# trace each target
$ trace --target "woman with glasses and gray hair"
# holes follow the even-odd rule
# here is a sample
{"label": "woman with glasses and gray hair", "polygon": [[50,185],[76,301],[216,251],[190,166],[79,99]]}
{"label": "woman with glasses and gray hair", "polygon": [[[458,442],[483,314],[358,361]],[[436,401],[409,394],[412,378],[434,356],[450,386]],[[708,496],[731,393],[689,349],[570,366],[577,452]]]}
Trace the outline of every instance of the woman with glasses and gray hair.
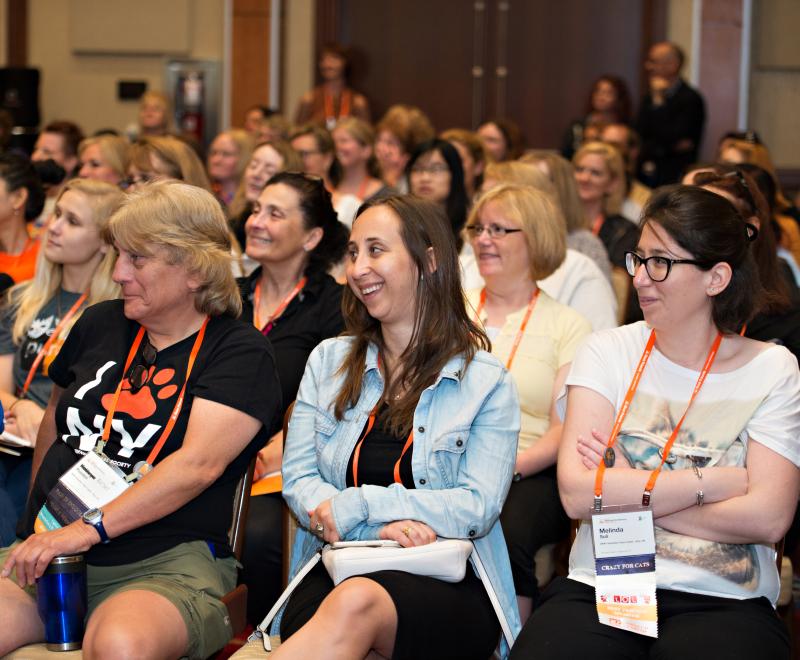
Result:
{"label": "woman with glasses and gray hair", "polygon": [[[88,307],[73,327],[48,372],[55,384],[39,430],[33,461],[31,493],[17,532],[21,539],[0,553],[0,580],[0,655],[45,637],[31,590],[54,556],[81,553],[86,555],[89,615],[83,642],[84,656],[206,658],[227,643],[232,633],[227,609],[220,599],[236,585],[237,564],[228,542],[234,491],[251,460],[280,425],[280,393],[271,346],[255,329],[237,320],[242,301],[231,271],[230,240],[224,213],[211,193],[181,182],[166,181],[144,186],[129,196],[111,218],[106,237],[119,253],[112,277],[121,288],[122,298]],[[71,492],[80,495],[82,515],[58,505]],[[94,476],[98,486],[87,492],[69,474]]]}
{"label": "woman with glasses and gray hair", "polygon": [[594,334],[577,351],[558,408],[567,411],[558,462],[558,486],[567,514],[582,521],[570,557],[570,574],[551,583],[517,642],[512,657],[541,659],[569,657],[790,657],[788,634],[773,609],[780,588],[774,548],[790,526],[800,490],[800,376],[796,359],[786,348],[741,337],[739,332],[757,310],[762,291],[750,246],[756,230],[723,196],[692,186],[669,186],[657,191],[644,210],[641,237],[625,257],[646,321]]}
{"label": "woman with glasses and gray hair", "polygon": [[550,276],[563,261],[566,250],[566,238],[559,209],[547,194],[530,186],[500,184],[481,195],[471,213],[465,230],[486,286],[467,292],[469,306],[491,340],[491,351],[509,370],[517,387],[520,401],[521,427],[513,481],[501,514],[502,529],[508,546],[521,620],[526,621],[538,596],[534,557],[542,546],[568,538],[569,522],[559,499],[555,463],[563,425],[553,409],[578,343],[592,331],[589,322],[576,311],[556,301],[538,287],[537,282]]}

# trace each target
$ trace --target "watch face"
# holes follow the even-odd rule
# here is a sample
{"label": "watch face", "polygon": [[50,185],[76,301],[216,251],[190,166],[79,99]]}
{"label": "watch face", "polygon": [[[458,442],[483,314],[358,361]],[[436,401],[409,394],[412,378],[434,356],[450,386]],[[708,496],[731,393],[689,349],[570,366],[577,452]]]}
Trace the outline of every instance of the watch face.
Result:
{"label": "watch face", "polygon": [[98,522],[102,519],[102,513],[100,509],[96,508],[93,508],[86,511],[83,515],[83,519],[87,522],[91,524]]}

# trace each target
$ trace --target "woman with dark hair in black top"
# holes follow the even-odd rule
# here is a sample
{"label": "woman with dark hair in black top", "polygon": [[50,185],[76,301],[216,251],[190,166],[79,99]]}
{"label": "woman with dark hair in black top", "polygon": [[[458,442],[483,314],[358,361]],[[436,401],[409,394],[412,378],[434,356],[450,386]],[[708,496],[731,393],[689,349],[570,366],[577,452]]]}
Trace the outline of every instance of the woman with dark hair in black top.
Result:
{"label": "woman with dark hair in black top", "polygon": [[[341,309],[342,287],[327,272],[344,257],[349,231],[338,219],[329,194],[321,179],[294,172],[281,172],[271,178],[259,196],[245,225],[247,255],[261,265],[248,277],[239,280],[243,301],[242,320],[257,327],[272,343],[276,357],[276,366],[281,385],[284,412],[294,399],[310,352],[324,339],[338,335],[343,328]],[[281,494],[277,492],[251,498],[247,527],[243,579],[249,586],[248,612],[261,617],[279,595],[281,587]],[[257,478],[280,470],[283,439],[279,432],[260,453],[257,468]]]}
{"label": "woman with dark hair in black top", "polygon": [[421,144],[415,151],[407,166],[407,174],[412,194],[435,203],[444,209],[449,220],[459,251],[463,241],[460,234],[466,220],[468,199],[464,185],[463,166],[457,150],[451,143],[437,138]]}

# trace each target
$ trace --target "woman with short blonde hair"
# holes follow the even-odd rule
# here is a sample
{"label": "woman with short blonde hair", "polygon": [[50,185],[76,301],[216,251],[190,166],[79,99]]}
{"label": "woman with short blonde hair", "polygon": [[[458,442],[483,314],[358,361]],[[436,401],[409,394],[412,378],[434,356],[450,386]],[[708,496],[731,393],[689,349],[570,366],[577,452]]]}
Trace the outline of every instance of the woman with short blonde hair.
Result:
{"label": "woman with short blonde hair", "polygon": [[207,158],[207,171],[212,183],[213,192],[225,207],[231,206],[243,175],[251,156],[254,145],[251,135],[243,129],[229,129],[218,134],[212,142],[210,146]]}
{"label": "woman with short blonde hair", "polygon": [[154,245],[165,252],[165,260],[171,265],[182,265],[198,282],[193,292],[196,311],[213,316],[225,314],[236,318],[241,311],[241,296],[231,269],[231,242],[227,223],[219,204],[202,189],[176,181],[166,181],[148,185],[140,192],[133,193],[130,200],[114,215],[106,234],[108,241],[142,256],[153,256]]}
{"label": "woman with short blonde hair", "polygon": [[572,161],[575,169],[575,178],[586,218],[592,232],[599,237],[605,246],[612,264],[621,269],[625,269],[625,252],[631,250],[635,246],[638,235],[638,227],[619,214],[625,194],[625,169],[622,157],[616,148],[608,144],[600,142],[589,142],[577,151]]}
{"label": "woman with short blonde hair", "polygon": [[166,178],[176,179],[210,191],[211,185],[202,162],[192,148],[182,140],[169,136],[143,137],[131,146],[128,187],[131,191],[138,185],[154,180]]}
{"label": "woman with short blonde hair", "polygon": [[605,246],[599,238],[592,233],[589,221],[579,197],[572,164],[561,156],[551,151],[536,150],[527,152],[520,160],[534,165],[548,177],[553,186],[556,200],[559,204],[566,221],[568,247],[584,254],[592,259],[607,278],[611,280],[611,266]]}
{"label": "woman with short blonde hair", "polygon": [[[236,319],[242,301],[231,273],[227,221],[212,193],[179,181],[150,183],[129,196],[111,219],[108,234],[118,254],[113,277],[122,289],[122,300],[104,301],[84,311],[48,371],[54,384],[36,444],[28,508],[18,527],[20,541],[0,551],[4,579],[0,580],[0,607],[9,632],[0,636],[0,654],[45,638],[35,599],[22,588],[33,586],[54,555],[81,553],[86,556],[90,612],[83,641],[85,656],[172,658],[210,658],[231,639],[229,613],[221,599],[236,586],[237,566],[228,538],[234,492],[257,451],[280,426],[280,390],[270,344],[254,328]],[[90,474],[99,453],[120,471],[109,477],[112,485],[100,498],[87,494],[84,515],[41,508],[63,474],[77,464]]]}
{"label": "woman with short blonde hair", "polygon": [[112,135],[101,135],[84,139],[79,145],[78,154],[81,165],[78,175],[82,178],[99,180],[118,185],[126,178],[130,159],[130,143],[123,137]]}
{"label": "woman with short blonde hair", "polygon": [[521,427],[513,481],[501,515],[501,521],[508,548],[522,622],[526,620],[538,595],[534,558],[540,547],[567,538],[569,522],[559,501],[555,465],[562,425],[554,410],[554,403],[578,344],[591,330],[589,323],[579,313],[551,298],[537,283],[554,273],[565,259],[566,241],[563,217],[550,196],[530,186],[501,184],[484,193],[476,202],[465,228],[486,286],[466,292],[468,303],[492,341],[491,351],[511,373],[520,395]]}

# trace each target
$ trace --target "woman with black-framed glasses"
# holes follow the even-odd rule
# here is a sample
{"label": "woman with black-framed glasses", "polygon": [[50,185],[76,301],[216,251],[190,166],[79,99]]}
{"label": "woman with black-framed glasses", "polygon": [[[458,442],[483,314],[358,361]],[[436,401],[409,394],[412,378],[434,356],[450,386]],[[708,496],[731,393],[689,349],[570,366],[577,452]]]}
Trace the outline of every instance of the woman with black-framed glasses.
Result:
{"label": "woman with black-framed glasses", "polygon": [[[739,336],[740,329],[757,311],[762,290],[751,251],[754,233],[734,206],[721,196],[694,186],[670,186],[658,190],[645,208],[639,245],[626,257],[646,320],[593,335],[577,352],[558,405],[566,414],[558,460],[559,489],[567,514],[582,521],[570,557],[570,574],[551,583],[516,643],[511,657],[545,659],[591,655],[596,658],[711,657],[790,657],[788,634],[773,609],[780,588],[774,548],[790,526],[800,490],[800,375],[796,360],[786,348]],[[607,526],[592,517],[593,511],[615,521]],[[640,524],[634,536],[624,534],[637,519]],[[602,555],[606,541],[621,545]]]}
{"label": "woman with black-framed glasses", "polygon": [[529,186],[502,184],[490,188],[477,201],[464,228],[486,286],[466,292],[475,317],[483,326],[492,343],[491,351],[511,373],[520,396],[521,428],[515,465],[515,476],[501,514],[502,526],[509,552],[516,595],[523,624],[535,605],[539,592],[535,569],[535,555],[542,546],[567,538],[569,522],[559,500],[555,464],[562,426],[553,406],[578,344],[592,330],[588,321],[577,312],[551,298],[537,283],[549,276],[563,263],[566,251],[566,234],[560,213],[550,196]]}
{"label": "woman with black-framed glasses", "polygon": [[48,370],[55,385],[42,421],[33,458],[31,494],[17,531],[22,540],[0,551],[0,580],[0,610],[4,626],[0,636],[0,655],[45,637],[34,599],[21,589],[34,585],[54,556],[81,553],[86,557],[89,613],[83,645],[85,655],[131,656],[208,658],[231,637],[229,614],[221,598],[236,586],[237,564],[228,542],[234,492],[253,457],[280,425],[280,393],[271,346],[255,329],[237,321],[242,302],[231,269],[229,229],[221,207],[210,192],[181,182],[167,181],[147,185],[128,196],[109,221],[106,237],[118,253],[112,279],[121,287],[122,300],[105,301],[84,310]]}

